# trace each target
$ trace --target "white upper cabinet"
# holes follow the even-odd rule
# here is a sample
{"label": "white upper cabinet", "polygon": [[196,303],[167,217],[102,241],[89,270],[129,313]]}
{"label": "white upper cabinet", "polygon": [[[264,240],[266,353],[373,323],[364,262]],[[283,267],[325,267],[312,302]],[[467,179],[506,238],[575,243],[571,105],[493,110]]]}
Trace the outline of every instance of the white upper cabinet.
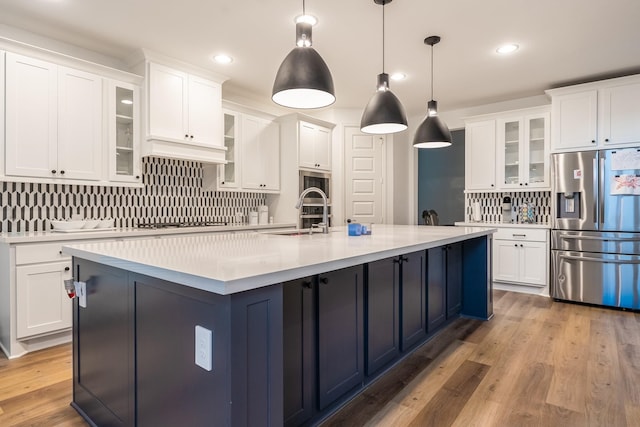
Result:
{"label": "white upper cabinet", "polygon": [[237,189],[241,186],[240,179],[241,163],[240,158],[240,146],[241,144],[239,132],[241,124],[241,114],[227,110],[223,112],[224,145],[227,150],[225,156],[226,164],[217,165],[218,177],[217,186],[221,188]]}
{"label": "white upper cabinet", "polygon": [[553,134],[552,138],[553,150],[558,151],[576,149],[588,149],[596,147],[597,141],[597,90],[584,91],[586,92],[575,93],[553,97],[552,105],[553,127]]}
{"label": "white upper cabinet", "polygon": [[149,63],[149,137],[181,142],[191,142],[205,145],[223,147],[221,119],[221,84],[155,63]]}
{"label": "white upper cabinet", "polygon": [[603,88],[599,93],[599,103],[600,107],[599,124],[599,139],[600,143],[607,146],[614,145],[640,143],[640,82],[637,83],[621,85]]}
{"label": "white upper cabinet", "polygon": [[139,118],[140,110],[140,91],[138,86],[126,83],[110,80],[108,84],[108,112],[107,119],[108,123],[109,147],[108,151],[109,161],[109,180],[116,182],[128,182],[141,183],[140,130],[140,122]]}
{"label": "white upper cabinet", "polygon": [[299,121],[299,167],[307,169],[331,171],[331,130],[325,127],[303,121]]}
{"label": "white upper cabinet", "polygon": [[6,53],[6,122],[5,171],[7,175],[31,177],[57,177],[58,93],[57,65],[11,53]]}
{"label": "white upper cabinet", "polygon": [[496,190],[496,119],[467,122],[465,125],[465,190]]}
{"label": "white upper cabinet", "polygon": [[551,150],[555,152],[621,147],[630,144],[638,144],[640,139],[640,76],[636,75],[549,90],[545,92],[552,98],[552,131]]}
{"label": "white upper cabinet", "polygon": [[7,121],[6,160],[6,175],[87,180],[100,180],[102,170],[102,77],[35,59],[7,53],[7,95],[6,99]]}
{"label": "white upper cabinet", "polygon": [[258,190],[264,192],[276,192],[280,190],[280,153],[279,126],[276,122],[247,115],[242,115],[242,127],[241,131],[242,145],[242,185],[243,189]]}
{"label": "white upper cabinet", "polygon": [[498,189],[550,188],[549,169],[549,111],[532,114],[522,114],[498,119],[498,166],[497,173]]}
{"label": "white upper cabinet", "polygon": [[102,86],[103,80],[100,76],[64,67],[58,67],[58,115],[57,164],[58,174],[65,178],[75,179],[98,180],[102,178],[102,165],[103,161],[102,152],[103,143],[102,126]]}

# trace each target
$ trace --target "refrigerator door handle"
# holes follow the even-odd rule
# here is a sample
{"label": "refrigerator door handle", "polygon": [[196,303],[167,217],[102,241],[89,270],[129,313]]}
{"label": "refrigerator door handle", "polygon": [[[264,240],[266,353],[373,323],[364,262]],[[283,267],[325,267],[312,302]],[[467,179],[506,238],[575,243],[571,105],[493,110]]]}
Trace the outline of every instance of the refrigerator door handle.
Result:
{"label": "refrigerator door handle", "polygon": [[609,241],[633,242],[640,241],[640,237],[638,238],[623,238],[607,237],[589,236],[585,236],[571,235],[561,234],[558,238],[565,239],[586,240]]}
{"label": "refrigerator door handle", "polygon": [[604,197],[605,193],[605,175],[604,171],[605,165],[605,161],[604,154],[600,152],[599,160],[600,164],[599,173],[600,176],[599,181],[600,186],[598,190],[599,215],[598,218],[598,229],[604,229],[605,215]]}
{"label": "refrigerator door handle", "polygon": [[598,152],[592,162],[593,174],[593,192],[594,190],[593,207],[594,230],[598,230],[600,222],[598,205],[600,197],[599,190],[599,172],[598,165],[599,153]]}
{"label": "refrigerator door handle", "polygon": [[561,254],[559,257],[560,259],[586,261],[601,263],[620,264],[640,264],[640,258],[629,260],[612,259],[608,259],[589,257],[580,256],[566,255]]}

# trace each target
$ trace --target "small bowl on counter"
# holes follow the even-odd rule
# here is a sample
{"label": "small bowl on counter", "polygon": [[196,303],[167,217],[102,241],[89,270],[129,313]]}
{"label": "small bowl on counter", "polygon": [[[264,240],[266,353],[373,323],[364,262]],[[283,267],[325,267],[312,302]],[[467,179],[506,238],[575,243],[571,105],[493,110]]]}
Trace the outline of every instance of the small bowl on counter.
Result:
{"label": "small bowl on counter", "polygon": [[73,230],[82,229],[85,225],[86,221],[84,220],[49,220],[54,230]]}
{"label": "small bowl on counter", "polygon": [[85,220],[85,223],[82,228],[85,229],[92,229],[98,227],[99,223],[100,225],[101,220],[91,219],[87,219],[89,220]]}

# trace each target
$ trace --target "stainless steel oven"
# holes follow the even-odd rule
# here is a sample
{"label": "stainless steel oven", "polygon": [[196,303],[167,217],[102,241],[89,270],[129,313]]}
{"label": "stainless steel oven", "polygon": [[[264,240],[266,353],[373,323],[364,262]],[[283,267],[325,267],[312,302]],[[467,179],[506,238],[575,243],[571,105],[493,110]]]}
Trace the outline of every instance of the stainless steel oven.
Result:
{"label": "stainless steel oven", "polygon": [[[318,188],[326,194],[329,205],[331,202],[331,174],[329,173],[311,172],[313,171],[299,170],[299,194],[306,189],[312,187]],[[309,193],[303,201],[303,205],[310,204],[322,204],[322,199],[320,195],[316,193]]]}
{"label": "stainless steel oven", "polygon": [[[313,224],[321,223],[323,218],[322,211],[323,209],[322,205],[318,206],[303,205],[301,209],[300,220],[300,228],[303,229],[311,228]],[[328,206],[328,225],[330,228],[332,221],[331,208],[332,207]]]}

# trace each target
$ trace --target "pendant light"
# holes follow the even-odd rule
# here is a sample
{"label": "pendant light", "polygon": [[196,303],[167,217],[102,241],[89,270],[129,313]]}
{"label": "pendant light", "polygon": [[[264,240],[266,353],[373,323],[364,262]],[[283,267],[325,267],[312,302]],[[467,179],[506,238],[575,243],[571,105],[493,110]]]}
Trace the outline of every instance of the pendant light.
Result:
{"label": "pendant light", "polygon": [[384,6],[393,0],[374,0],[375,4],[382,5],[382,73],[377,76],[377,90],[370,99],[363,112],[361,120],[361,131],[365,133],[374,134],[387,134],[399,132],[407,129],[407,118],[403,107],[400,101],[389,89],[389,75],[384,72],[385,59],[384,52],[385,29]]}
{"label": "pendant light", "polygon": [[[296,24],[296,46],[285,58],[277,72],[272,91],[272,100],[276,103],[286,107],[304,109],[325,107],[335,102],[335,94],[332,76],[328,67],[322,58],[312,46],[312,25],[301,18]],[[305,1],[303,0],[303,18],[305,15]]]}
{"label": "pendant light", "polygon": [[431,46],[431,100],[428,102],[427,115],[416,131],[413,144],[414,148],[438,148],[450,146],[452,141],[450,132],[445,123],[441,121],[437,114],[437,103],[433,98],[433,46],[442,40],[439,36],[430,36],[425,39],[424,43]]}

